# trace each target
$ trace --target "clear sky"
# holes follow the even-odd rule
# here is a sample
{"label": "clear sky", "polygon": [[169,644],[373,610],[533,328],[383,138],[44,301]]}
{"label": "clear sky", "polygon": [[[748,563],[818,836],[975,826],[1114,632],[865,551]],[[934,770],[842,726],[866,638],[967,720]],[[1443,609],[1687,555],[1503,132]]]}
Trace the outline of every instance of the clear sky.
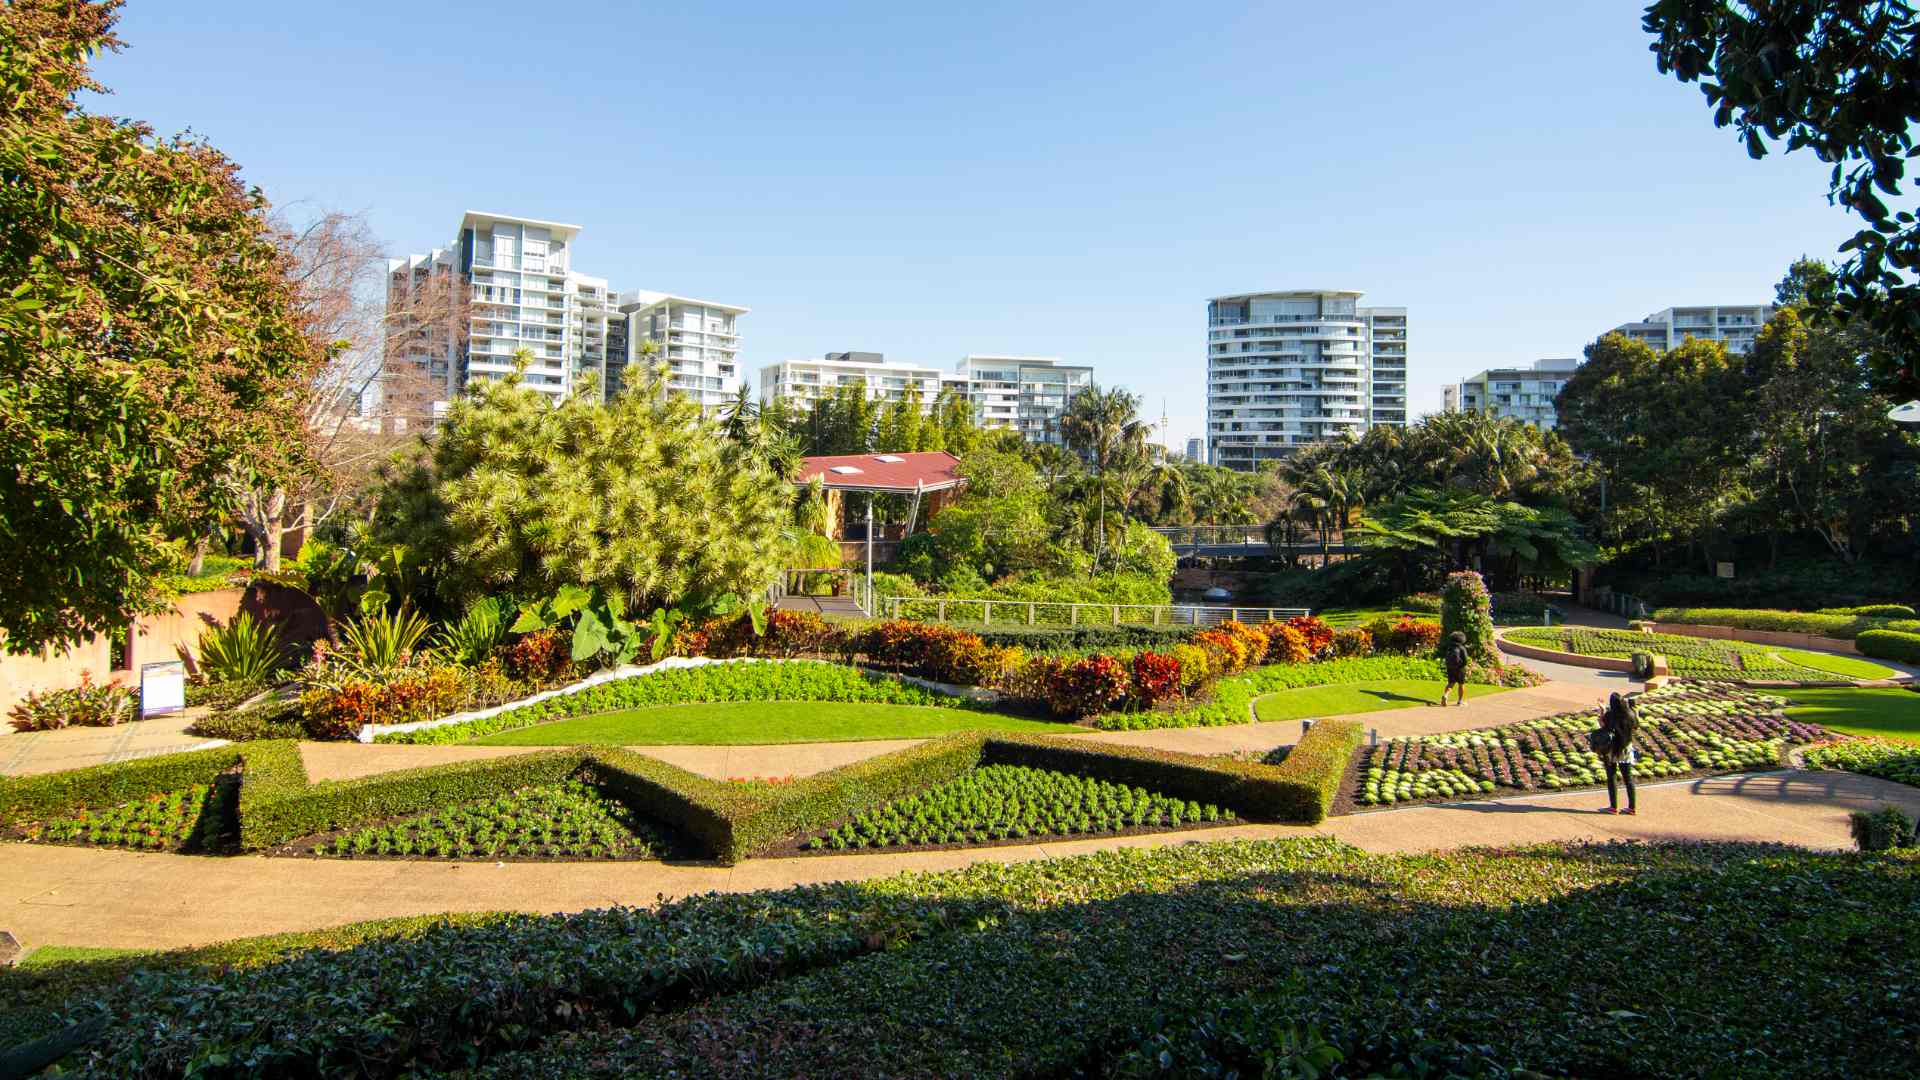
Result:
{"label": "clear sky", "polygon": [[340,0],[323,6],[271,0],[131,0],[119,31],[129,46],[97,67],[117,96],[94,107],[205,135],[277,201],[366,212],[395,254],[449,243],[465,208],[580,223],[574,268],[614,283],[743,304],[743,367],[855,348],[949,368],[966,352],[1061,355],[1143,395],[1147,415],[1168,411],[1175,448],[1204,424],[1204,300],[1227,292],[1306,287],[1363,289],[1368,303],[1408,307],[1413,412],[1438,410],[1440,385],[1486,366],[1574,354],[1608,327],[1674,304],[1765,302],[1788,262],[1804,252],[1828,257],[1853,223],[1825,201],[1825,168],[1805,154],[1751,162],[1693,89],[1657,75],[1633,0],[1211,4],[1062,3],[657,5]]}

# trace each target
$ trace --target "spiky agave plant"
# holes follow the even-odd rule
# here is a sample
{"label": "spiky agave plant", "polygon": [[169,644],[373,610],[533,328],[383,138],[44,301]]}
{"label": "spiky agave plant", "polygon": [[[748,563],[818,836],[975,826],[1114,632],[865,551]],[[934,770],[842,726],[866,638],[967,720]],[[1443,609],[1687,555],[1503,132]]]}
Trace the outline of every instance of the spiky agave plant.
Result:
{"label": "spiky agave plant", "polygon": [[263,683],[287,661],[287,654],[283,637],[277,626],[256,620],[248,612],[240,612],[224,626],[212,627],[202,633],[197,644],[198,665],[209,681],[219,683]]}
{"label": "spiky agave plant", "polygon": [[348,626],[343,635],[348,653],[364,668],[377,671],[399,667],[405,658],[414,652],[430,627],[425,616],[408,608],[403,607],[393,611],[382,611],[366,614]]}

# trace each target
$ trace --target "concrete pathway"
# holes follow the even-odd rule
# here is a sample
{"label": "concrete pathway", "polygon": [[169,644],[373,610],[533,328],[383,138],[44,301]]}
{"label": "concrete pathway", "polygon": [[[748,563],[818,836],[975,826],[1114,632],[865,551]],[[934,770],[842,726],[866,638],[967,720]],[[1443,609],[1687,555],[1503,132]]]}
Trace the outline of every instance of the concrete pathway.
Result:
{"label": "concrete pathway", "polygon": [[225,740],[207,740],[187,733],[185,729],[205,711],[199,708],[108,727],[79,727],[40,732],[16,732],[6,727],[0,735],[0,776],[37,774],[223,745]]}
{"label": "concrete pathway", "polygon": [[1475,846],[1507,847],[1547,841],[1697,839],[1788,842],[1826,850],[1850,847],[1846,813],[1890,802],[1920,814],[1920,790],[1853,774],[1790,770],[1642,787],[1637,817],[1615,817],[1592,812],[1605,798],[1591,791],[1369,813],[1333,819],[1318,828],[1257,825],[969,850],[751,860],[736,867],[647,863],[541,863],[342,861],[258,857],[208,858],[20,844],[0,844],[0,925],[29,946],[49,944],[158,948],[200,944],[257,934],[314,929],[369,919],[438,912],[511,909],[538,912],[573,911],[619,903],[637,906],[708,891],[741,891],[954,868],[979,862],[1017,862],[1106,850],[1216,840],[1329,834],[1376,852],[1419,852]]}

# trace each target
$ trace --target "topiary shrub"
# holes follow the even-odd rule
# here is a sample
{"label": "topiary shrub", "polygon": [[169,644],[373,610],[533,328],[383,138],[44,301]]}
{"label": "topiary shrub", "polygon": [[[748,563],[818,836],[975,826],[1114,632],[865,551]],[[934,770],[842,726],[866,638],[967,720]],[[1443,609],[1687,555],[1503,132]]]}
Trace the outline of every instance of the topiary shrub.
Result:
{"label": "topiary shrub", "polygon": [[1920,663],[1920,634],[1889,630],[1870,630],[1861,633],[1855,640],[1856,648],[1865,656],[1892,660],[1908,663]]}
{"label": "topiary shrub", "polygon": [[1915,823],[1897,806],[1887,805],[1871,812],[1853,812],[1850,816],[1851,833],[1858,849],[1864,852],[1879,852],[1915,846]]}
{"label": "topiary shrub", "polygon": [[1491,597],[1480,574],[1473,571],[1461,571],[1449,575],[1443,588],[1440,630],[1441,641],[1447,640],[1455,631],[1464,634],[1469,659],[1484,664],[1497,663],[1491,612]]}
{"label": "topiary shrub", "polygon": [[1632,673],[1633,678],[1640,681],[1645,681],[1652,678],[1654,674],[1654,660],[1652,655],[1643,651],[1636,651],[1631,655]]}

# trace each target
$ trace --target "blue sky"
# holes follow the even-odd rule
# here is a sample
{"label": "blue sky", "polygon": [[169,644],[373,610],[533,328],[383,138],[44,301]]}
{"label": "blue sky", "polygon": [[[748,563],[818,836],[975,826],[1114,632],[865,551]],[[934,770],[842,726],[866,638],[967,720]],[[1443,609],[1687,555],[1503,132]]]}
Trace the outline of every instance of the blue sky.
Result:
{"label": "blue sky", "polygon": [[446,243],[468,207],[583,224],[574,267],[614,282],[743,304],[744,366],[860,348],[950,368],[965,352],[1063,355],[1142,395],[1148,415],[1167,411],[1176,448],[1203,426],[1204,300],[1226,292],[1305,287],[1364,289],[1369,303],[1409,307],[1414,412],[1437,410],[1441,384],[1486,366],[1573,354],[1604,329],[1671,304],[1761,302],[1794,256],[1829,255],[1853,224],[1825,201],[1825,169],[1804,154],[1752,162],[1692,89],[1656,74],[1635,2],[1503,0],[1448,6],[1411,2],[1188,4],[587,4],[131,0],[119,31],[129,47],[97,66],[116,96],[95,107],[207,136],[277,201],[365,211],[395,254]]}

